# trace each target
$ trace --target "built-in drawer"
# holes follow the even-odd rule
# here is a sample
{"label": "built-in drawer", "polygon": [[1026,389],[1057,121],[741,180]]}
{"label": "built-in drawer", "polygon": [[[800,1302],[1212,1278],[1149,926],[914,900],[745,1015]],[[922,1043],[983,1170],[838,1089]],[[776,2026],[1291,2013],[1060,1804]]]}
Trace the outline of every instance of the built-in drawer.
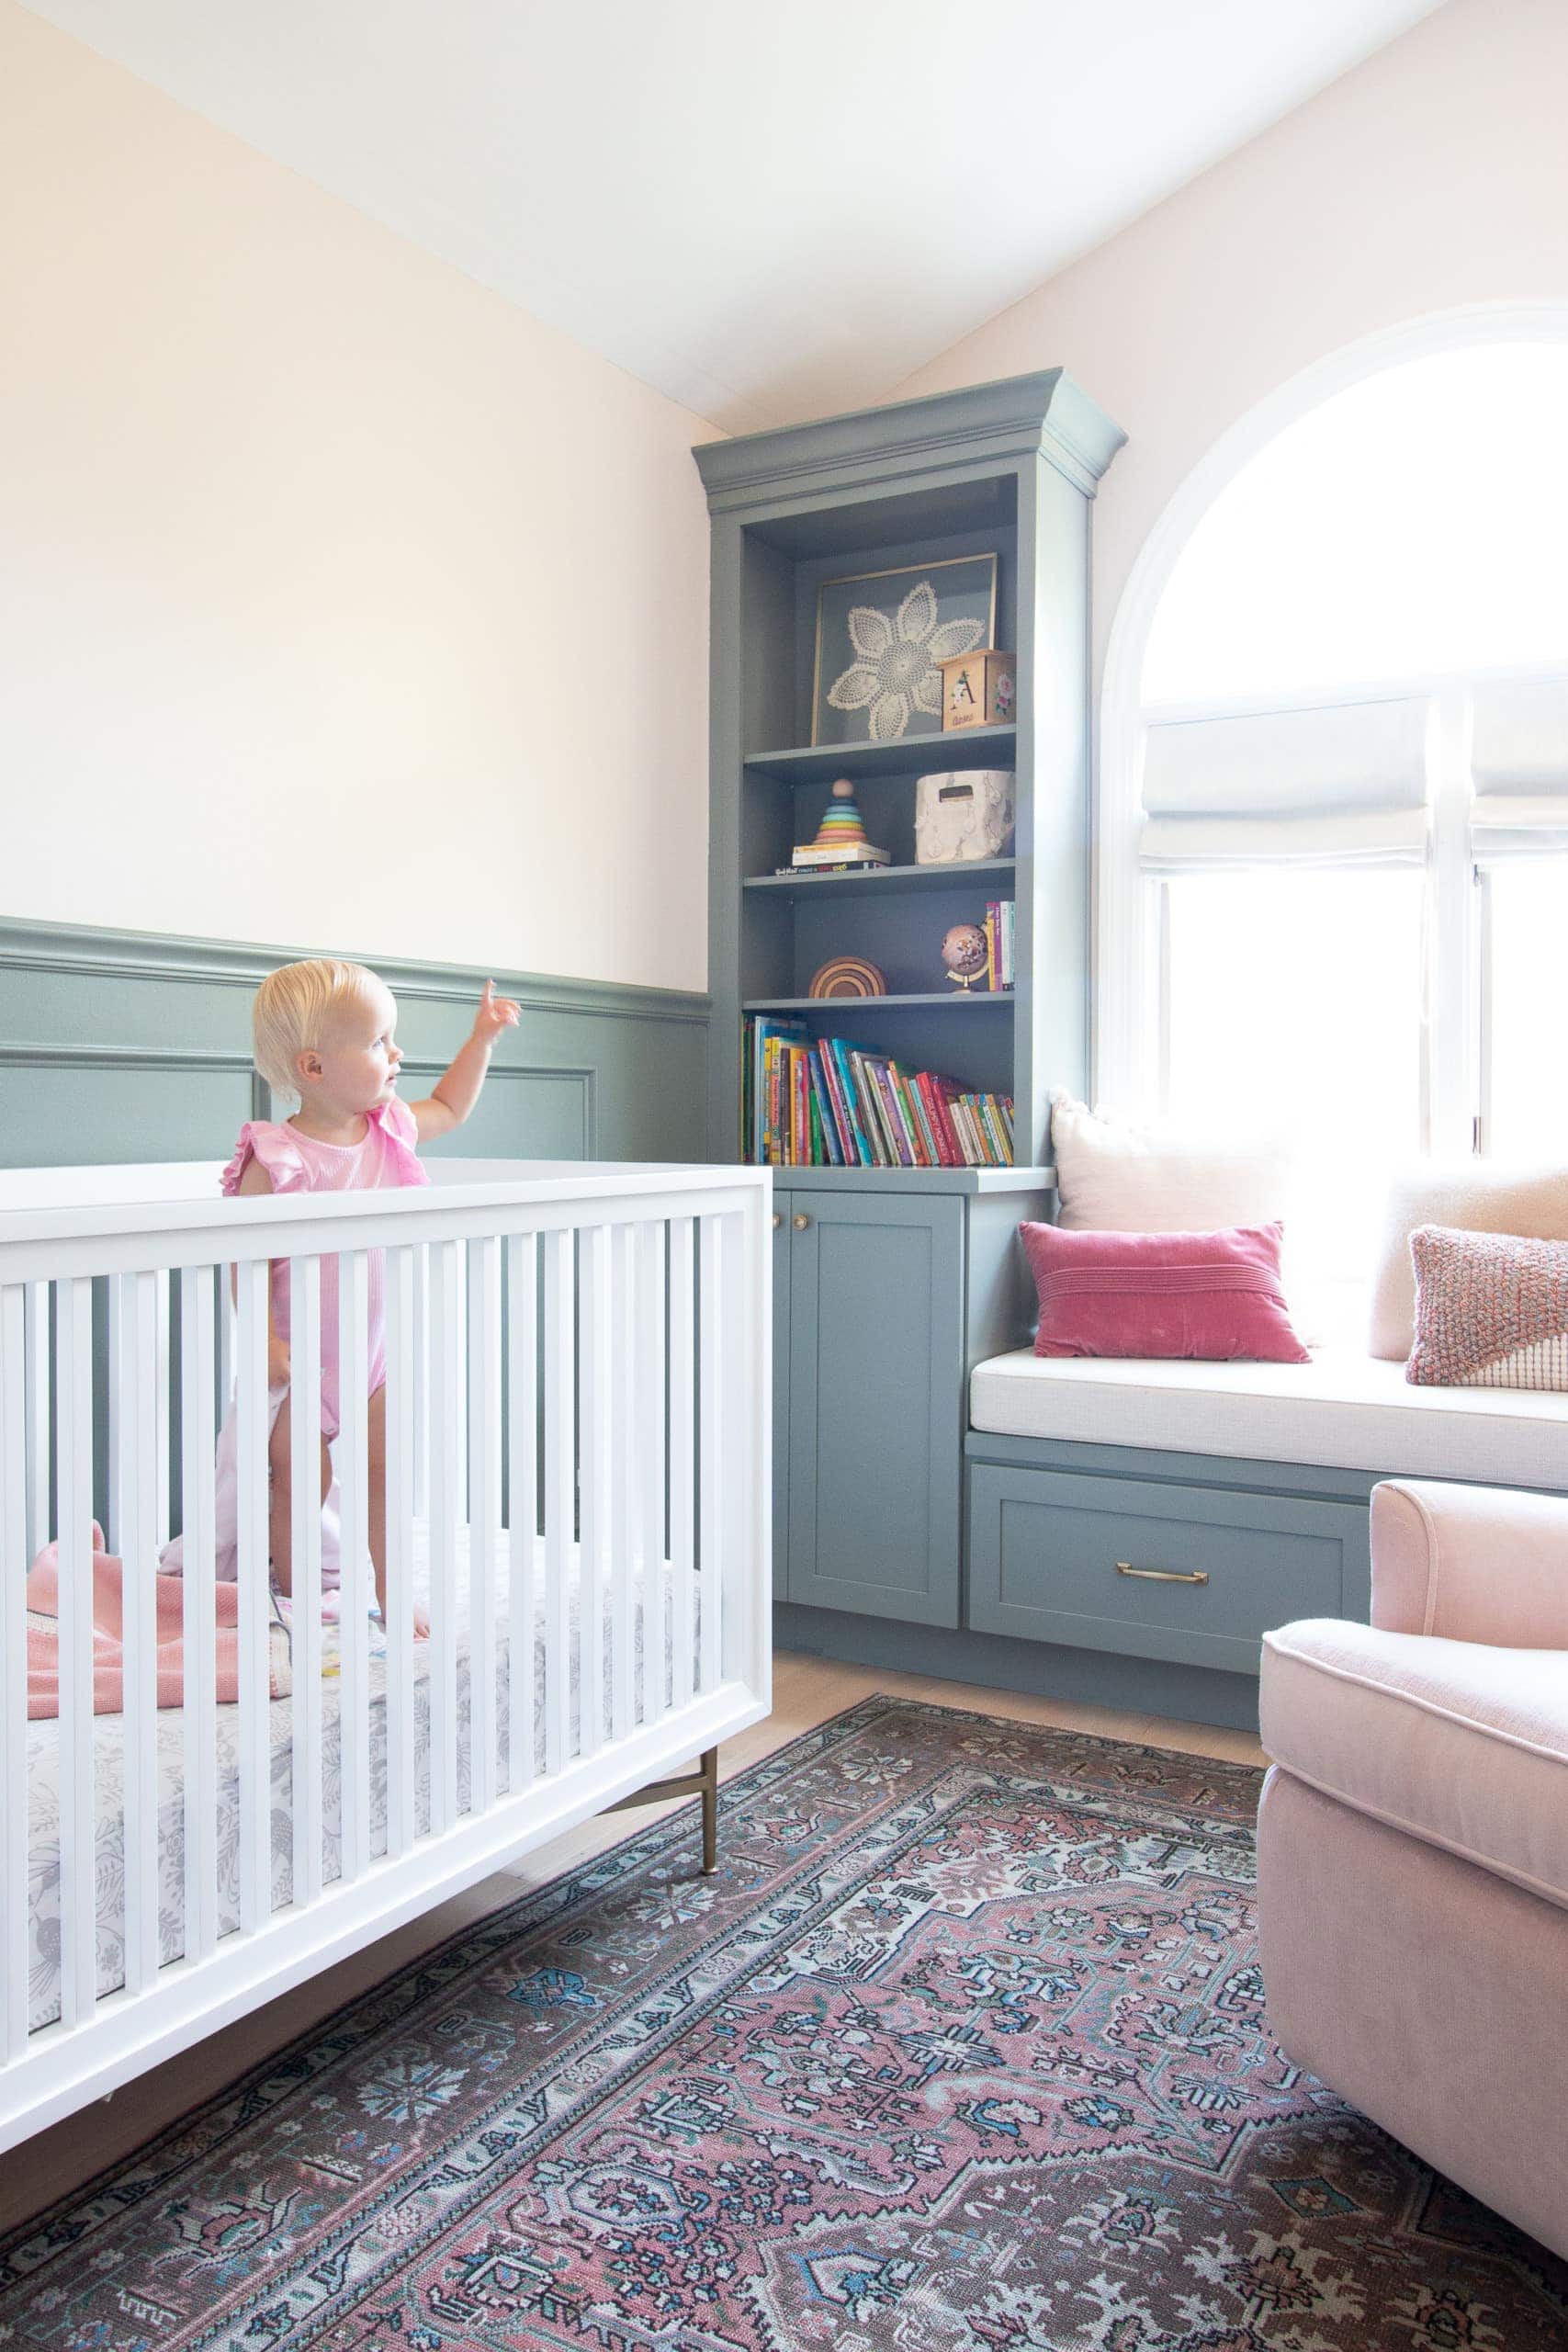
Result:
{"label": "built-in drawer", "polygon": [[967,1621],[972,1629],[1256,1675],[1263,1632],[1301,1617],[1367,1615],[1368,1511],[1360,1505],[975,1463],[969,1468]]}

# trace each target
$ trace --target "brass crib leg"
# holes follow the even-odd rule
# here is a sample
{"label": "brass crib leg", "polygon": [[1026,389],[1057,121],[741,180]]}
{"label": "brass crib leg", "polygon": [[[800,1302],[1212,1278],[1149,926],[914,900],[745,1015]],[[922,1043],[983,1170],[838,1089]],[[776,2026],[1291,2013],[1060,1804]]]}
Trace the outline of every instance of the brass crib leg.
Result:
{"label": "brass crib leg", "polygon": [[714,1875],[717,1869],[718,1750],[715,1747],[704,1752],[700,1758],[703,1853],[702,1871],[704,1875]]}

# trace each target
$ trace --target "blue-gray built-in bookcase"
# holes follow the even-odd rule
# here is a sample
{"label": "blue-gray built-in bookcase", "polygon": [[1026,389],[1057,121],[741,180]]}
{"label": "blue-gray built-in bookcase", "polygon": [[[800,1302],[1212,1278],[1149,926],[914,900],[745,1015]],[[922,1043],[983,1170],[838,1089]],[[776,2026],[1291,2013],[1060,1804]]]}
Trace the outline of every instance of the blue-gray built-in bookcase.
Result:
{"label": "blue-gray built-in bookcase", "polygon": [[[1066,375],[1052,371],[839,418],[709,444],[695,450],[712,517],[709,1153],[731,1160],[742,1150],[740,1057],[745,1013],[773,1012],[975,1090],[1014,1097],[1016,1167],[781,1167],[774,1182],[773,1563],[779,1639],[796,1648],[841,1649],[845,1631],[945,1645],[968,1620],[963,1455],[968,1369],[1027,1335],[1032,1293],[1015,1235],[1019,1219],[1050,1214],[1051,1171],[1043,1166],[1049,1087],[1084,1084],[1087,1038],[1089,501],[1122,435]],[[1016,654],[1017,716],[1007,725],[813,745],[818,603],[822,585],[978,556],[997,559],[995,643]],[[1015,771],[1018,823],[1007,855],[964,866],[919,866],[915,856],[915,785],[920,774],[983,768]],[[1008,899],[1017,908],[1014,990],[966,998],[946,980],[939,952],[946,930]],[[851,777],[871,839],[891,854],[886,869],[828,876],[781,875],[795,844],[814,837],[838,776]],[[884,998],[808,1000],[818,967],[840,955],[868,958],[887,976]]]}
{"label": "blue-gray built-in bookcase", "polygon": [[[740,1149],[740,1029],[745,1011],[789,1012],[814,1035],[846,1035],[912,1069],[931,1069],[1015,1100],[1016,1161],[1024,1169],[1043,1158],[1048,1088],[1085,1084],[1088,1033],[1089,503],[1123,434],[1062,370],[1050,370],[853,414],[703,445],[694,452],[707,492],[712,524],[709,1154],[733,1159]],[[1016,655],[1017,711],[1012,724],[812,745],[818,591],[823,582],[993,554],[998,559],[995,643]],[[966,867],[922,867],[915,861],[915,782],[923,772],[1006,767],[1016,774],[1017,825],[1010,855]],[[780,877],[795,843],[813,838],[837,776],[852,778],[870,837],[892,854],[886,870],[826,876]],[[951,924],[982,921],[987,900],[1016,903],[1016,984],[1011,992],[965,995],[945,978],[939,946]],[[812,973],[836,955],[865,956],[886,973],[888,995],[859,1001],[807,999]],[[894,1171],[863,1170],[868,1186]]]}

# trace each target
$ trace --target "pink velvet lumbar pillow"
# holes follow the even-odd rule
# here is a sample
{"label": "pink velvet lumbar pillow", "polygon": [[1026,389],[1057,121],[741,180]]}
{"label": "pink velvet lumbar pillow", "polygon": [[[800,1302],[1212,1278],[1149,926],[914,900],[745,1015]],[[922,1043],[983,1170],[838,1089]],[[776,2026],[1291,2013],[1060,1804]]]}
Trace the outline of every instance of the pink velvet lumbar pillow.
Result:
{"label": "pink velvet lumbar pillow", "polygon": [[1419,1227],[1409,1236],[1416,1289],[1415,1336],[1405,1376],[1416,1385],[1470,1385],[1556,1392],[1568,1391],[1568,1242],[1428,1226]]}
{"label": "pink velvet lumbar pillow", "polygon": [[1280,1222],[1207,1232],[1148,1233],[1078,1229],[1026,1222],[1019,1227],[1035,1282],[1041,1314],[1033,1352],[1042,1357],[1107,1357],[1306,1363],[1311,1360],[1291,1321],[1280,1272],[1283,1227]]}

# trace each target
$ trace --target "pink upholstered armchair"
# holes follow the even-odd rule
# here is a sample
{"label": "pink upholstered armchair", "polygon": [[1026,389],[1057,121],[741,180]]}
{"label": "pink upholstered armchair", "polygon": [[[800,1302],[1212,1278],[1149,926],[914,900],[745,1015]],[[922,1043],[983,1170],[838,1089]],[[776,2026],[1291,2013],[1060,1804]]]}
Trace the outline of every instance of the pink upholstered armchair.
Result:
{"label": "pink upholstered armchair", "polygon": [[1427,2162],[1561,2254],[1568,2256],[1568,1498],[1439,1484],[1387,1482],[1372,1493],[1372,1625],[1308,1620],[1265,1637],[1261,1736],[1273,1760],[1259,1813],[1259,1899],[1263,1968],[1271,2028],[1291,2061],[1325,2081]]}

